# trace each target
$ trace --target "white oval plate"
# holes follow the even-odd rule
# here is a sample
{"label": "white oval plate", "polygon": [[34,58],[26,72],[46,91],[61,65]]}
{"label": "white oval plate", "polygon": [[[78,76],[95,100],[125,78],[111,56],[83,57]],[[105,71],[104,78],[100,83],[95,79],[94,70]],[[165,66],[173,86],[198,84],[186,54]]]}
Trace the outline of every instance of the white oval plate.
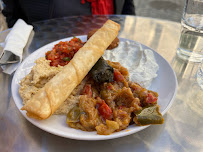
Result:
{"label": "white oval plate", "polygon": [[[53,42],[46,45],[40,48],[33,53],[25,59],[15,73],[12,82],[12,95],[15,103],[18,108],[24,117],[34,125],[50,133],[60,136],[73,139],[84,140],[104,140],[116,138],[132,134],[144,129],[149,126],[139,126],[131,125],[126,129],[119,132],[116,132],[110,135],[97,135],[96,131],[92,132],[87,132],[71,128],[66,124],[66,116],[58,115],[52,115],[49,119],[45,120],[37,120],[27,117],[26,112],[19,109],[23,106],[21,98],[18,91],[19,87],[20,80],[26,76],[30,72],[32,67],[34,66],[34,62],[37,58],[45,56],[45,53],[53,48],[53,46],[61,41],[68,41],[73,37],[70,37]],[[148,89],[158,92],[159,96],[158,101],[158,105],[160,105],[160,110],[163,116],[167,112],[171,105],[176,93],[177,89],[177,79],[175,74],[168,62],[161,56],[156,52],[146,46],[141,44],[144,49],[149,49],[153,51],[156,60],[159,66],[158,76],[153,80],[150,88]],[[83,41],[86,41],[86,36],[76,36]],[[127,39],[120,38],[120,41],[126,41]]]}

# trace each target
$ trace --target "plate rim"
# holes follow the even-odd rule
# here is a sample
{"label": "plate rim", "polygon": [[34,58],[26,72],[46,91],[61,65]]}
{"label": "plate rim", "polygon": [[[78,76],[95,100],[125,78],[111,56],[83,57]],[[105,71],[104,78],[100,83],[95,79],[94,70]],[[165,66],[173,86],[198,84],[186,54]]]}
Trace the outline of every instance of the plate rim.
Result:
{"label": "plate rim", "polygon": [[[20,110],[20,109],[14,98],[14,90],[15,82],[14,82],[17,76],[18,70],[21,69],[24,64],[22,64],[28,60],[30,55],[37,53],[42,49],[45,48],[50,45],[53,44],[53,45],[61,41],[62,41],[73,38],[73,37],[68,37],[66,38],[60,39],[49,43],[35,50],[35,51],[25,58],[21,64],[17,69],[12,79],[11,86],[12,97],[16,106],[23,116],[31,123],[37,127],[47,132],[58,136],[67,138],[71,139],[80,140],[90,140],[88,141],[97,140],[105,140],[118,138],[133,134],[142,130],[150,126],[150,125],[145,126],[141,126],[136,130],[131,130],[127,131],[128,128],[126,128],[124,133],[120,134],[102,135],[98,135],[94,137],[83,136],[81,137],[76,135],[76,136],[69,135],[65,134],[60,133],[62,132],[58,132],[54,129],[53,131],[53,128],[46,128],[42,127],[39,123],[36,123],[33,119],[28,117],[25,113],[25,111]],[[175,88],[174,93],[169,103],[163,111],[162,113],[163,117],[165,114],[169,109],[172,105],[176,96],[178,85],[178,83],[176,75],[174,71],[171,66],[165,58],[160,55],[160,54],[149,47],[139,42],[124,38],[120,37],[119,36],[119,40],[121,40],[135,42],[142,45],[143,46],[148,49],[150,49],[154,53],[160,57],[169,67],[172,71],[172,75],[174,76],[175,82]],[[88,35],[79,35],[74,37],[80,38],[81,38]]]}

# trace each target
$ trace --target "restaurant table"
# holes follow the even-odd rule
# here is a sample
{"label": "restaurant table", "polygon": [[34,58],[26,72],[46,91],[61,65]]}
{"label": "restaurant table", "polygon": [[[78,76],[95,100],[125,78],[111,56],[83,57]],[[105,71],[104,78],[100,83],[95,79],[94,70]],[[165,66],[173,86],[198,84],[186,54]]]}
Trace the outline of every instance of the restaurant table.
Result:
{"label": "restaurant table", "polygon": [[[11,83],[13,75],[5,75],[1,69],[0,78],[0,151],[3,152],[7,151],[18,152],[39,151],[43,152],[68,151],[74,152],[78,151],[91,152],[107,152],[116,151],[120,152],[141,151],[145,152],[149,151],[162,152],[181,152],[185,151],[192,152],[198,152],[203,151],[203,92],[198,85],[196,81],[196,71],[198,67],[198,63],[193,63],[179,59],[176,55],[176,50],[180,34],[180,23],[173,22],[165,20],[135,16],[111,15],[113,16],[74,16],[48,20],[37,22],[34,23],[34,31],[31,35],[28,43],[24,50],[24,54],[23,57],[25,58],[37,49],[53,41],[72,36],[85,35],[91,30],[99,27],[108,19],[118,22],[121,26],[119,37],[137,41],[151,48],[156,51],[169,62],[176,74],[178,82],[178,90],[172,106],[164,116],[165,121],[163,125],[152,125],[145,129],[134,134],[119,138],[109,140],[95,141],[83,141],[65,138],[57,136],[42,130],[35,126],[25,119],[16,106],[12,97],[11,90]],[[9,31],[9,30],[0,33],[0,42],[4,42],[5,38]]]}

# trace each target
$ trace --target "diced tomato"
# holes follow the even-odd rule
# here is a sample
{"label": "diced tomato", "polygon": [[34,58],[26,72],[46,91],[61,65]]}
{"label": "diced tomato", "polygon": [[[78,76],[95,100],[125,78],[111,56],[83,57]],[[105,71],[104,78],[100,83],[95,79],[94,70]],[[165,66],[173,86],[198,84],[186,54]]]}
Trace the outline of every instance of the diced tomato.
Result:
{"label": "diced tomato", "polygon": [[153,94],[152,93],[148,93],[146,100],[147,103],[156,103],[157,101],[157,97],[153,96]]}
{"label": "diced tomato", "polygon": [[114,80],[117,81],[122,81],[120,82],[124,81],[124,76],[118,71],[120,70],[114,69]]}
{"label": "diced tomato", "polygon": [[108,85],[107,88],[109,90],[113,89],[113,86],[112,85]]}
{"label": "diced tomato", "polygon": [[55,45],[53,49],[52,50],[47,52],[45,55],[47,60],[51,60],[50,65],[51,66],[56,66],[60,65],[63,66],[69,63],[70,62],[66,60],[67,58],[67,57],[71,60],[75,54],[84,44],[84,42],[83,42],[78,38],[75,37],[68,42],[66,41],[67,42],[62,42],[62,41]]}
{"label": "diced tomato", "polygon": [[101,99],[99,103],[97,104],[98,106],[98,110],[100,115],[106,120],[106,119],[111,120],[113,118],[113,114],[111,108],[106,104],[104,100]]}
{"label": "diced tomato", "polygon": [[85,85],[81,93],[83,95],[87,95],[88,97],[92,97],[92,92],[91,85],[89,84],[85,84]]}

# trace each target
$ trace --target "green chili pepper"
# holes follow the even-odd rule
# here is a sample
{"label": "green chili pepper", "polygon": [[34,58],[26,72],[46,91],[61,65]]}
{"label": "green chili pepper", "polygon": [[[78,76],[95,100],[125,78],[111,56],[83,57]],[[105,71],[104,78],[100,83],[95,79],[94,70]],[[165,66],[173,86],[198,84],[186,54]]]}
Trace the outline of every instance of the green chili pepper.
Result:
{"label": "green chili pepper", "polygon": [[74,122],[79,122],[80,120],[80,115],[82,114],[82,110],[77,106],[76,106],[72,108],[67,115],[67,120],[66,118],[67,123]]}
{"label": "green chili pepper", "polygon": [[136,120],[138,125],[142,125],[157,124],[163,124],[164,120],[163,117],[159,111],[159,106],[155,105],[153,106],[144,108],[144,109],[139,112],[139,114],[136,114],[136,119],[134,120]]}

